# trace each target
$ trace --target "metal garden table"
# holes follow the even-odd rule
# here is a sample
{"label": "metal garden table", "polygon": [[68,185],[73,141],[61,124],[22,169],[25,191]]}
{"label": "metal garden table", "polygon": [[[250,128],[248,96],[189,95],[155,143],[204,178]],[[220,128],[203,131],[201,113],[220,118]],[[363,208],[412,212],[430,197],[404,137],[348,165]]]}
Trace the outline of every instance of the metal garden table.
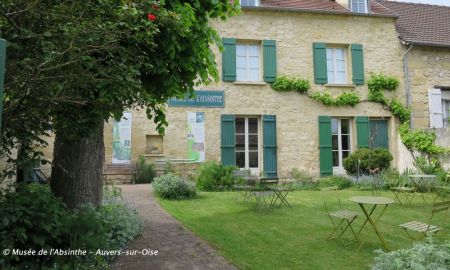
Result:
{"label": "metal garden table", "polygon": [[[350,197],[349,200],[358,204],[366,217],[366,219],[363,224],[357,235],[358,238],[360,234],[364,228],[368,221],[370,223],[381,242],[384,248],[388,250],[387,245],[381,233],[377,227],[377,223],[381,217],[384,213],[386,209],[390,204],[394,203],[394,200],[387,198],[383,197],[363,196]],[[371,217],[373,216],[375,210],[379,205],[384,206],[380,214],[375,219]],[[367,204],[373,207],[369,211],[366,207]],[[363,245],[361,241],[360,247]]]}

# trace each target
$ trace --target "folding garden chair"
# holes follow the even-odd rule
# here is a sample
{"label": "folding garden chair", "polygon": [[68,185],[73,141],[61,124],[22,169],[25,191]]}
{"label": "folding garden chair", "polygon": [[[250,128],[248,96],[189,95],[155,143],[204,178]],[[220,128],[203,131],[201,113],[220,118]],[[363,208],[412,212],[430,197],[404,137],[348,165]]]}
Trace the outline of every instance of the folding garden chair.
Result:
{"label": "folding garden chair", "polygon": [[[338,186],[333,186],[331,187],[321,188],[324,207],[326,211],[331,223],[333,227],[332,231],[327,238],[327,240],[334,238],[340,238],[349,228],[356,241],[352,242],[356,248],[355,242],[357,242],[357,235],[353,229],[352,224],[359,215],[359,213],[343,209],[339,195]],[[338,203],[339,209],[334,211],[330,210],[327,204],[326,199],[332,197],[332,195],[336,196]]]}
{"label": "folding garden chair", "polygon": [[408,235],[410,237],[414,240],[419,240],[419,238],[412,235],[409,231],[412,231],[420,233],[424,236],[428,234],[433,234],[443,229],[443,228],[432,224],[435,214],[439,213],[444,212],[444,220],[441,224],[447,224],[446,221],[448,214],[450,206],[450,200],[448,201],[438,202],[433,204],[433,209],[432,209],[430,218],[428,223],[424,223],[419,221],[412,221],[398,225],[403,228]]}
{"label": "folding garden chair", "polygon": [[450,197],[450,184],[449,186],[450,178],[450,174],[449,172],[446,176],[446,177],[444,180],[443,185],[434,186],[434,190],[436,194],[435,201],[440,200],[438,199],[445,200]]}
{"label": "folding garden chair", "polygon": [[263,190],[261,191],[254,191],[252,192],[256,200],[255,209],[260,208],[264,208],[266,205],[269,210],[274,206],[277,196],[275,192],[270,190]]}
{"label": "folding garden chair", "polygon": [[250,187],[249,182],[251,175],[251,174],[250,170],[234,170],[233,172],[233,176],[235,184],[234,183],[233,187],[237,192],[236,196],[235,201],[239,201],[238,200],[241,196],[245,202],[249,198],[249,194],[251,190],[251,185]]}
{"label": "folding garden chair", "polygon": [[400,199],[400,194],[405,194],[405,197],[407,201],[408,201],[410,205],[416,193],[416,188],[411,186],[409,186],[409,179],[405,178],[401,177],[403,178],[400,178],[397,184],[398,185],[389,189],[394,193],[395,197],[396,200],[401,204],[403,204],[401,200]]}

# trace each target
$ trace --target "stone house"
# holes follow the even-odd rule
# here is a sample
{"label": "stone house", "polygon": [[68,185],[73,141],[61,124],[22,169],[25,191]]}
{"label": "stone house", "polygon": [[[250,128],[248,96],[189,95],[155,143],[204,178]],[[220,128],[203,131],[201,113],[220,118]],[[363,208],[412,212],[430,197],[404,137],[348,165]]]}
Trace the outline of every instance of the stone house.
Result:
{"label": "stone house", "polygon": [[[450,30],[450,7],[379,0],[378,2],[386,7],[399,16],[396,25],[399,40],[404,48],[405,95],[407,104],[413,108],[412,123],[412,128],[432,129],[437,135],[439,144],[450,148]],[[447,157],[445,165],[450,168],[450,162]]]}
{"label": "stone house", "polygon": [[[285,176],[293,167],[317,175],[344,174],[342,160],[360,146],[387,147],[394,156],[393,167],[399,163],[398,123],[391,113],[379,104],[362,102],[355,106],[326,106],[305,95],[294,92],[279,92],[270,88],[276,77],[284,75],[309,80],[312,92],[327,92],[336,96],[346,91],[358,93],[362,100],[368,99],[367,79],[371,73],[381,72],[400,79],[403,90],[403,46],[398,40],[395,26],[396,14],[374,1],[360,0],[287,0],[283,1],[265,0],[241,0],[242,14],[223,21],[213,21],[213,25],[223,39],[224,51],[213,48],[221,77],[219,82],[210,85],[198,87],[195,98],[169,100],[166,112],[169,125],[164,135],[157,134],[154,123],[146,119],[144,111],[126,111],[126,118],[119,122],[110,121],[105,128],[106,163],[120,163],[135,162],[140,155],[151,161],[170,159],[175,162],[213,160],[249,169],[255,174],[264,173],[269,176]],[[404,101],[404,91],[398,91],[397,95]]]}

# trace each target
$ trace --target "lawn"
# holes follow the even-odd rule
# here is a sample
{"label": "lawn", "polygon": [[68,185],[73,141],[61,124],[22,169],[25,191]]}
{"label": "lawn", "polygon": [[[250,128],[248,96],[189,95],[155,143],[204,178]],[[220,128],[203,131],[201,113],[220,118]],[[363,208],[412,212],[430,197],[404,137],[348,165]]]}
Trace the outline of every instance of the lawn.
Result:
{"label": "lawn", "polygon": [[[292,204],[292,208],[285,207],[277,208],[271,211],[263,210],[255,210],[252,203],[244,202],[235,202],[235,192],[202,192],[196,199],[180,201],[159,200],[160,204],[170,213],[196,234],[216,247],[221,254],[240,269],[325,269],[370,269],[375,255],[374,250],[382,247],[373,230],[368,225],[360,236],[365,239],[364,244],[359,253],[352,245],[348,245],[338,240],[326,240],[331,229],[330,222],[323,207],[323,200],[320,191],[293,191],[288,196],[288,200]],[[427,221],[429,217],[431,197],[428,198],[428,203],[423,203],[421,196],[416,196],[412,205],[401,205],[397,203],[389,206],[379,222],[379,227],[391,249],[407,248],[412,246],[413,241],[396,225],[412,220]],[[345,208],[362,213],[358,205],[347,200],[351,196],[371,195],[371,192],[346,190],[339,193]],[[437,235],[438,239],[450,239],[448,230]],[[338,201],[333,198],[327,198],[327,204],[336,206]],[[363,219],[361,216],[356,223],[356,229],[361,226]],[[382,196],[393,198],[393,194],[385,191]],[[342,241],[351,240],[351,235],[347,234]],[[444,220],[435,219],[438,224]]]}

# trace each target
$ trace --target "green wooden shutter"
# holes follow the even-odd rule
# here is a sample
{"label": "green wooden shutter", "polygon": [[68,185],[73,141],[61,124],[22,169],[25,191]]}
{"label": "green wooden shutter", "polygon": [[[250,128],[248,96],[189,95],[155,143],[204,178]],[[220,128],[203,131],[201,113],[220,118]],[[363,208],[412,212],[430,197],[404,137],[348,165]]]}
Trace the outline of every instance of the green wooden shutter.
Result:
{"label": "green wooden shutter", "polygon": [[236,39],[234,38],[223,38],[224,52],[223,50],[222,57],[222,80],[224,81],[228,81],[232,82],[236,80]]}
{"label": "green wooden shutter", "polygon": [[276,115],[263,115],[263,155],[264,171],[267,177],[277,177],[277,150],[276,127]]}
{"label": "green wooden shutter", "polygon": [[0,130],[1,132],[2,112],[3,98],[3,94],[4,78],[5,74],[6,52],[6,40],[2,39],[0,39]]}
{"label": "green wooden shutter", "polygon": [[313,43],[313,51],[314,73],[314,78],[315,84],[324,84],[328,83],[327,72],[327,67],[326,48],[326,44],[324,43]]}
{"label": "green wooden shutter", "polygon": [[275,81],[277,73],[277,68],[276,47],[276,41],[274,40],[264,40],[263,43],[263,67],[264,73],[263,77],[265,82],[271,83]]}
{"label": "green wooden shutter", "polygon": [[332,138],[331,121],[331,117],[327,116],[319,116],[319,135],[320,167],[320,175],[324,176],[333,175],[332,149]]}
{"label": "green wooden shutter", "polygon": [[386,120],[371,120],[369,121],[370,133],[370,148],[374,149],[375,148],[382,148],[389,149],[388,128],[388,121]]}
{"label": "green wooden shutter", "polygon": [[357,139],[357,147],[360,148],[369,148],[369,120],[367,116],[357,116],[356,119]]}
{"label": "green wooden shutter", "polygon": [[221,160],[223,165],[231,165],[236,166],[235,141],[235,115],[221,115]]}
{"label": "green wooden shutter", "polygon": [[352,65],[353,79],[353,83],[356,85],[363,85],[364,83],[364,69],[363,50],[363,46],[360,44],[351,44]]}

